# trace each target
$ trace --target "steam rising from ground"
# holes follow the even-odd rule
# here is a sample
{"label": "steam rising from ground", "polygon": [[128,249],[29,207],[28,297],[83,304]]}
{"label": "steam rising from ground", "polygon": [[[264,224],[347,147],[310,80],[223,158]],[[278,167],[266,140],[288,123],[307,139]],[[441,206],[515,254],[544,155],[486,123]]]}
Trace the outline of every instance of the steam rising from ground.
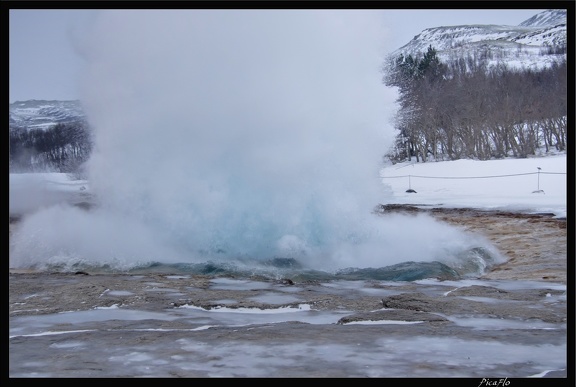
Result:
{"label": "steam rising from ground", "polygon": [[[83,101],[95,133],[96,147],[88,166],[90,186],[101,206],[88,214],[76,209],[55,208],[29,219],[27,225],[37,238],[27,246],[27,256],[34,260],[32,245],[56,258],[62,254],[100,262],[121,261],[197,262],[212,259],[292,257],[324,270],[353,266],[379,267],[403,261],[435,258],[463,239],[458,232],[425,217],[383,219],[371,213],[375,206],[388,200],[377,171],[392,132],[387,117],[396,95],[381,84],[379,69],[385,52],[383,31],[378,13],[370,11],[152,10],[102,12],[85,38],[86,66]],[[51,221],[59,224],[58,234],[43,231]]]}

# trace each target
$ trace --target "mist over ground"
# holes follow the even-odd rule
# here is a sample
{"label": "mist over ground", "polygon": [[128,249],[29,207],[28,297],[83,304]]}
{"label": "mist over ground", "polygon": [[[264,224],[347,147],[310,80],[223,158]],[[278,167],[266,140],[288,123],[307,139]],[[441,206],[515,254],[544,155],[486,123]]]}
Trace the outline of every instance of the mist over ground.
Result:
{"label": "mist over ground", "polygon": [[76,208],[52,207],[26,218],[10,264],[74,260],[108,262],[123,268],[139,262],[197,262],[222,259],[292,257],[312,267],[333,270],[344,267],[379,267],[409,260],[433,260],[477,244],[459,231],[425,216],[380,218],[371,212],[377,204],[387,202],[386,188],[378,177],[382,159],[394,136],[390,120],[397,92],[382,85],[380,67],[387,50],[385,29],[378,11],[342,10],[139,10],[102,11],[78,41],[86,61],[82,82],[84,108],[95,131],[95,149],[87,166],[91,190],[100,206],[88,213]]}

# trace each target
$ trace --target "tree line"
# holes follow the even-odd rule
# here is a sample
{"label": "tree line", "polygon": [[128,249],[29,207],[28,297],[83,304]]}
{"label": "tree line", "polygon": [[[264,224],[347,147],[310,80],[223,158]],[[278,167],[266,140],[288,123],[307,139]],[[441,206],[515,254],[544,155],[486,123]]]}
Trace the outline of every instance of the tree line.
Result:
{"label": "tree line", "polygon": [[9,143],[9,169],[11,173],[34,172],[57,172],[68,173],[79,172],[83,163],[88,160],[92,149],[92,141],[90,128],[85,121],[76,121],[67,123],[59,123],[46,129],[33,128],[29,129],[20,127],[10,128]]}
{"label": "tree line", "polygon": [[391,59],[383,68],[385,85],[397,87],[399,92],[399,109],[395,117],[396,139],[394,147],[387,156],[394,162],[408,161],[415,157],[417,162],[425,162],[432,158],[438,160],[469,158],[483,160],[508,157],[525,158],[536,153],[539,149],[564,151],[566,147],[567,115],[567,65],[565,59],[542,69],[511,69],[504,62],[489,66],[489,56],[480,54],[463,57],[444,63],[439,60],[436,50],[430,45],[427,51],[419,57],[401,55]]}
{"label": "tree line", "polygon": [[[539,149],[566,151],[567,123],[567,65],[565,59],[542,69],[512,69],[502,62],[494,66],[488,64],[492,56],[489,51],[452,59],[447,63],[441,62],[434,47],[429,46],[427,51],[421,56],[403,55],[390,59],[383,67],[383,82],[386,86],[399,88],[398,109],[395,119],[396,136],[394,146],[386,156],[393,162],[440,160],[454,160],[464,158],[483,160],[508,157],[524,158],[535,154]],[[9,149],[10,159],[9,172],[50,172],[79,173],[84,162],[88,160],[93,146],[90,129],[86,121],[79,121],[57,124],[47,129],[10,128]],[[554,52],[566,52],[561,48],[553,48]]]}

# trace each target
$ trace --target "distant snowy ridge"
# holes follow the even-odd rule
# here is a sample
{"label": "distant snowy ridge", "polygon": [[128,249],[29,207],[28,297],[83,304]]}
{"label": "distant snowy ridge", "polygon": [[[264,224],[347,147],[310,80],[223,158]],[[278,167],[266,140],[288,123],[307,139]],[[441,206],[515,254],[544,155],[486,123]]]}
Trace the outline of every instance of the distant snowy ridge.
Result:
{"label": "distant snowy ridge", "polygon": [[10,128],[15,128],[19,127],[29,129],[41,128],[45,129],[57,124],[62,123],[80,121],[86,119],[85,114],[79,101],[36,100],[30,100],[26,101],[17,101],[11,104],[9,110],[9,124]]}
{"label": "distant snowy ridge", "polygon": [[539,13],[523,22],[519,24],[522,26],[539,27],[554,26],[562,24],[566,25],[566,20],[567,16],[566,14],[566,10],[552,10],[554,9]]}
{"label": "distant snowy ridge", "polygon": [[559,61],[565,57],[565,53],[557,52],[559,48],[566,47],[567,43],[566,16],[566,10],[548,10],[537,14],[523,22],[518,26],[494,25],[470,25],[448,26],[429,28],[424,30],[405,45],[389,54],[393,58],[403,55],[421,56],[427,50],[430,45],[436,50],[441,61],[448,62],[468,56],[477,57],[486,57],[492,65],[499,61],[505,63],[512,68],[536,69],[546,67],[554,61]]}

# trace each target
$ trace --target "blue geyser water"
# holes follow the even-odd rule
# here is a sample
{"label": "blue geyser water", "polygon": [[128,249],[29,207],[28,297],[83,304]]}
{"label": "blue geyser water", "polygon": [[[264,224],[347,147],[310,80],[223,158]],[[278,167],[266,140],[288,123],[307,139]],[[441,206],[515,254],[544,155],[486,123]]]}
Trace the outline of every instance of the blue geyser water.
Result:
{"label": "blue geyser water", "polygon": [[372,212],[377,204],[389,201],[378,175],[379,163],[393,133],[387,118],[396,95],[382,85],[379,70],[385,51],[385,38],[377,11],[240,11],[182,10],[174,11],[103,11],[82,39],[86,62],[82,86],[82,101],[95,134],[95,150],[87,166],[91,191],[99,204],[89,212],[67,207],[52,207],[25,219],[11,253],[11,266],[50,267],[71,270],[82,266],[110,270],[164,270],[168,268],[201,272],[208,266],[239,273],[279,273],[277,266],[264,264],[274,258],[295,259],[304,271],[334,273],[365,268],[380,268],[412,261],[454,263],[462,253],[487,244],[428,217],[380,217]]}

